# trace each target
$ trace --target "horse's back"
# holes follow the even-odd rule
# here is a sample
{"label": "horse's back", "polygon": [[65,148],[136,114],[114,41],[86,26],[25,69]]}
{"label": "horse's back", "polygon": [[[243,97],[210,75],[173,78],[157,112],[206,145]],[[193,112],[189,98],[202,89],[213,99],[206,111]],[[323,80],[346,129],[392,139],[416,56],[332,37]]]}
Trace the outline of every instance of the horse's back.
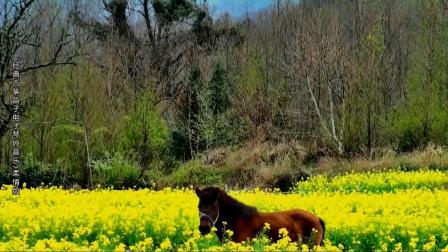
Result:
{"label": "horse's back", "polygon": [[[324,231],[320,221],[319,217],[308,211],[300,209],[289,210],[276,212],[266,213],[260,214],[259,222],[265,222],[270,224],[273,229],[277,230],[283,227],[287,229],[291,233],[290,236],[292,240],[296,240],[302,238],[310,238],[314,240],[316,244],[320,244],[322,240]],[[314,229],[316,233],[313,233],[313,229]]]}
{"label": "horse's back", "polygon": [[293,209],[291,210],[279,211],[277,212],[263,213],[259,216],[269,219],[275,218],[276,219],[282,219],[289,218],[296,222],[313,224],[315,226],[320,226],[320,222],[319,217],[312,213],[305,210],[299,209]]}

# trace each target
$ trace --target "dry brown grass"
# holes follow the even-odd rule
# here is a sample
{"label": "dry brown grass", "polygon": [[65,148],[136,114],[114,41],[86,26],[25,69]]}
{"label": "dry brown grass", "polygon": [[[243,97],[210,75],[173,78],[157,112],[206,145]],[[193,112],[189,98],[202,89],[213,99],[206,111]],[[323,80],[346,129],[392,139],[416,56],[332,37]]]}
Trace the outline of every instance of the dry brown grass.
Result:
{"label": "dry brown grass", "polygon": [[439,146],[430,145],[423,150],[415,151],[411,153],[399,154],[391,150],[383,151],[383,154],[379,157],[375,159],[359,158],[351,160],[346,159],[324,158],[320,160],[313,173],[320,174],[324,173],[334,175],[352,171],[357,172],[363,172],[375,170],[393,170],[397,169],[408,170],[415,170],[424,167],[432,169],[448,170],[448,150]]}
{"label": "dry brown grass", "polygon": [[306,168],[302,163],[307,154],[302,146],[296,142],[278,143],[276,144],[267,142],[259,143],[252,142],[233,151],[222,148],[210,151],[204,154],[202,161],[202,165],[207,166],[212,166],[221,170],[225,170],[225,173],[229,175],[226,179],[226,183],[236,186],[250,187],[259,186],[278,186],[278,183],[291,183],[299,177],[308,176],[309,172],[304,168]]}
{"label": "dry brown grass", "polygon": [[[235,150],[223,148],[215,149],[203,154],[201,159],[197,162],[181,168],[178,173],[176,179],[185,183],[205,183],[212,181],[218,185],[226,185],[232,187],[246,188],[255,187],[277,187],[286,190],[298,180],[305,179],[310,175],[327,174],[331,176],[348,172],[361,172],[385,170],[414,170],[426,167],[433,169],[448,170],[448,150],[443,148],[432,145],[423,150],[405,154],[398,154],[388,149],[377,150],[375,154],[378,158],[372,159],[364,158],[346,159],[323,156],[318,156],[317,162],[309,162],[309,156],[314,154],[306,152],[304,147],[297,142],[272,143],[265,142],[261,143],[250,143]],[[173,179],[168,178],[166,183],[174,183]]]}

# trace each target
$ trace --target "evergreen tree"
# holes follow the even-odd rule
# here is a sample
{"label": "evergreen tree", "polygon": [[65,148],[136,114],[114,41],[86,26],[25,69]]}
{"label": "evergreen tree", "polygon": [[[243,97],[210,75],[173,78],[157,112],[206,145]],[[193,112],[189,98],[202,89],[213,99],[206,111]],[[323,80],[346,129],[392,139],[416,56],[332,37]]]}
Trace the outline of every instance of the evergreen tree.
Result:
{"label": "evergreen tree", "polygon": [[229,92],[228,83],[225,70],[221,64],[217,63],[214,70],[213,76],[211,80],[209,85],[210,95],[209,102],[209,106],[214,115],[220,114],[226,111],[230,106]]}
{"label": "evergreen tree", "polygon": [[177,121],[177,129],[173,132],[172,139],[173,154],[184,159],[191,159],[196,153],[202,149],[200,142],[201,140],[199,130],[200,102],[200,91],[203,87],[203,83],[204,83],[201,70],[198,66],[194,66],[191,70],[188,79],[188,89],[184,101],[180,110],[180,115]]}

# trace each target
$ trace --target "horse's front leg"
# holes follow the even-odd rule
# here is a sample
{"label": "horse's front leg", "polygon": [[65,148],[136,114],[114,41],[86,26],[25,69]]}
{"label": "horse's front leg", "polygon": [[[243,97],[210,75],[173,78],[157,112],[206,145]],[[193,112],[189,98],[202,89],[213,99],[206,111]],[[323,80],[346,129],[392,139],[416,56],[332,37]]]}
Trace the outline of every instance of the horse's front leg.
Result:
{"label": "horse's front leg", "polygon": [[235,233],[232,240],[235,242],[240,243],[250,237],[250,234],[246,232],[242,231],[244,232],[239,232]]}
{"label": "horse's front leg", "polygon": [[242,227],[236,228],[232,237],[232,240],[235,242],[240,243],[247,240],[249,238],[254,238],[256,235],[256,231],[253,227],[246,226]]}

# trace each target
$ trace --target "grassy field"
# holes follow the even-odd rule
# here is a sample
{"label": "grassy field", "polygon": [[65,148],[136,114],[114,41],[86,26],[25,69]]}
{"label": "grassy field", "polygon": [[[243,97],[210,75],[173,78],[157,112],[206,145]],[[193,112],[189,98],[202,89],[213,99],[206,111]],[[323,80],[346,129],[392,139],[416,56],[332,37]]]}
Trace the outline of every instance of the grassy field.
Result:
{"label": "grassy field", "polygon": [[[5,187],[0,192],[0,250],[126,250],[244,250],[287,250],[308,249],[298,244],[290,243],[286,237],[273,245],[262,236],[240,245],[230,242],[221,245],[213,234],[201,238],[197,231],[198,221],[197,198],[192,188],[174,189],[167,188],[161,191],[141,190],[126,190],[118,191],[107,189],[73,191],[51,188],[23,189],[19,197],[11,195],[11,187]],[[330,179],[322,176],[313,177],[305,182],[298,183],[291,194],[283,194],[258,190],[244,191],[230,191],[231,195],[244,202],[255,206],[261,211],[271,211],[298,208],[310,210],[320,216],[327,224],[325,247],[316,248],[320,250],[399,250],[448,251],[448,176],[447,172],[422,170],[413,172],[385,172],[341,175]]]}

